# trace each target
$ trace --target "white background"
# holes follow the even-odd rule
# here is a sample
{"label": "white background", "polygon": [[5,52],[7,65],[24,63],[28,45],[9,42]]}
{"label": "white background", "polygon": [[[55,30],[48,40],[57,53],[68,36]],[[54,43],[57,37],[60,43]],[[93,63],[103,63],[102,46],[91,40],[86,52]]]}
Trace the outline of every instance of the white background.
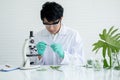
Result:
{"label": "white background", "polygon": [[[4,64],[21,65],[22,61],[22,48],[25,38],[28,38],[29,34],[29,31],[32,30],[36,31],[43,27],[42,23],[40,19],[40,12],[42,4],[48,0],[0,0],[0,64]],[[120,26],[120,0],[58,0],[53,0],[51,1],[55,1],[61,4],[64,8],[64,16],[63,23],[72,28],[76,29],[80,34],[83,39],[84,43],[85,56],[86,60],[92,58],[94,58],[98,55],[93,55],[96,53],[92,52],[93,45],[92,47],[93,42],[94,44],[99,38],[99,36],[98,36],[104,28],[109,28],[112,26],[116,26],[114,27],[119,28]]]}

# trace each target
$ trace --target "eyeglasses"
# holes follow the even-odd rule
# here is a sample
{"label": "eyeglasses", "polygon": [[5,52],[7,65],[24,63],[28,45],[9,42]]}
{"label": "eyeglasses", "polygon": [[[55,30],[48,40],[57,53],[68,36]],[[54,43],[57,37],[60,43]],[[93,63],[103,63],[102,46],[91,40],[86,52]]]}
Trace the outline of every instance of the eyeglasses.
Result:
{"label": "eyeglasses", "polygon": [[44,25],[48,27],[48,26],[53,25],[53,26],[57,26],[57,24],[58,24],[60,20],[57,21],[52,23],[53,24],[45,23],[43,22]]}

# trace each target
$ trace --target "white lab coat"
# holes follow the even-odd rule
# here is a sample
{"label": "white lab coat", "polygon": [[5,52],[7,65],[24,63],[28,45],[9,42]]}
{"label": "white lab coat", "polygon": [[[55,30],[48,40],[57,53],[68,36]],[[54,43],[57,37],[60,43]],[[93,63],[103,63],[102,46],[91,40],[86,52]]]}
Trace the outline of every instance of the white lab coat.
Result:
{"label": "white lab coat", "polygon": [[[83,45],[81,37],[80,38],[79,33],[74,30],[71,29],[63,25],[62,25],[60,30],[59,33],[57,33],[54,37],[53,39],[53,36],[46,30],[48,29],[44,29],[40,31],[34,36],[35,41],[36,45],[37,43],[42,41],[46,43],[47,45],[47,46],[44,53],[43,57],[39,60],[38,57],[33,57],[29,60],[32,61],[33,61],[35,65],[54,65],[65,64],[82,65],[84,61],[83,58],[84,60],[84,56],[82,55],[84,55],[83,51],[82,47],[83,49]],[[60,58],[57,53],[54,52],[50,46],[50,45],[54,43],[57,43],[62,45],[64,52],[64,59]]]}

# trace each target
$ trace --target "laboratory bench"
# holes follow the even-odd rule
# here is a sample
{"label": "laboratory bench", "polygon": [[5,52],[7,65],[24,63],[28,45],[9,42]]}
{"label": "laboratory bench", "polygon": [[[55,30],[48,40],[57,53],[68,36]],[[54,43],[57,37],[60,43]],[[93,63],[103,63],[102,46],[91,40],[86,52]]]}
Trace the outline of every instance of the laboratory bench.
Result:
{"label": "laboratory bench", "polygon": [[32,69],[24,70],[20,70],[20,69],[7,72],[0,72],[0,80],[120,80],[120,72],[119,70],[107,69],[109,70],[104,69],[96,70],[92,68],[87,68],[85,67],[65,65],[61,66],[57,69],[51,68],[53,66],[48,66],[49,65],[45,66],[41,66],[40,68]]}

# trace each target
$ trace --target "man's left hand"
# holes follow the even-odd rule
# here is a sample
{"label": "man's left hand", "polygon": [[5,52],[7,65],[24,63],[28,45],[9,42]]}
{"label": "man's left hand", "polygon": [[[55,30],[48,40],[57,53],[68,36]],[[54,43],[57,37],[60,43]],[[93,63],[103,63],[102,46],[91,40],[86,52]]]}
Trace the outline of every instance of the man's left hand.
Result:
{"label": "man's left hand", "polygon": [[61,58],[64,58],[64,52],[62,47],[61,44],[57,44],[55,43],[50,46],[53,50],[54,52],[58,54]]}

